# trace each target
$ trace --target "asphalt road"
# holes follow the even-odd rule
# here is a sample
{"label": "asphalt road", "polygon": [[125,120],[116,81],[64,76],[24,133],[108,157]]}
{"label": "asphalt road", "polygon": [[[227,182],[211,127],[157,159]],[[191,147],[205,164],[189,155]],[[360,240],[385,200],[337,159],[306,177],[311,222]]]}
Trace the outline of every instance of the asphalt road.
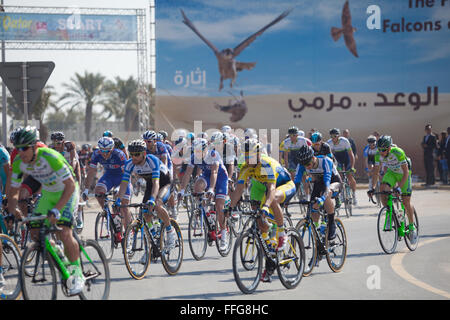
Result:
{"label": "asphalt road", "polygon": [[[381,299],[385,300],[414,299],[433,300],[437,299],[450,300],[450,189],[437,189],[415,190],[413,194],[413,202],[418,213],[420,225],[420,236],[419,245],[416,251],[410,252],[403,241],[398,244],[396,254],[388,255],[383,252],[379,244],[376,229],[378,208],[369,203],[364,189],[358,189],[357,193],[358,205],[354,209],[352,218],[342,218],[348,236],[348,249],[346,262],[340,274],[332,272],[324,259],[309,277],[304,277],[298,287],[292,290],[285,289],[275,275],[271,283],[261,283],[253,295],[243,295],[234,281],[232,266],[232,253],[226,257],[220,257],[215,246],[208,247],[204,260],[198,262],[193,258],[189,248],[187,233],[187,216],[184,210],[180,213],[178,221],[182,230],[184,241],[184,260],[178,273],[170,277],[165,271],[160,261],[151,265],[144,279],[138,281],[131,278],[126,269],[121,248],[115,251],[110,267],[112,281],[111,286],[110,299],[119,300],[146,300],[150,299],[171,300],[239,300],[243,299],[260,300],[310,300],[331,299],[366,300]],[[86,238],[93,238],[94,224],[96,215],[99,210],[95,199],[90,199],[86,214],[85,229],[81,235]],[[294,214],[294,225],[299,218],[300,214]]]}

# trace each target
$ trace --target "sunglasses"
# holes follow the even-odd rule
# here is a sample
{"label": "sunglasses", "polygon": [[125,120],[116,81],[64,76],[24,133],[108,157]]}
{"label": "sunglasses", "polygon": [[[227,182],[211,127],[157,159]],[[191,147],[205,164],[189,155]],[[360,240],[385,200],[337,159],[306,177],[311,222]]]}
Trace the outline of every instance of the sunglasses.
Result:
{"label": "sunglasses", "polygon": [[64,143],[62,142],[64,141],[53,141],[55,145],[56,144],[59,145]]}
{"label": "sunglasses", "polygon": [[103,153],[108,153],[112,150],[105,149],[101,149],[99,150]]}
{"label": "sunglasses", "polygon": [[388,151],[388,148],[379,148],[377,149],[381,152],[385,152]]}
{"label": "sunglasses", "polygon": [[134,152],[129,154],[131,155],[129,156],[134,157],[138,157],[142,155],[143,154],[145,153],[143,152]]}
{"label": "sunglasses", "polygon": [[23,152],[27,151],[31,146],[32,148],[31,144],[30,146],[19,147],[15,148],[19,151]]}
{"label": "sunglasses", "polygon": [[336,138],[340,136],[338,135],[331,135],[332,138]]}

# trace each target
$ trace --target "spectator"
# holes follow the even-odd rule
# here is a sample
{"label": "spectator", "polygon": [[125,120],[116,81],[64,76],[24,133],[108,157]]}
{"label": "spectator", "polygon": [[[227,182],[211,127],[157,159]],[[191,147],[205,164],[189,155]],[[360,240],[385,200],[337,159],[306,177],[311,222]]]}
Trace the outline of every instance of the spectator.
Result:
{"label": "spectator", "polygon": [[447,160],[447,166],[449,169],[450,172],[450,127],[448,127],[447,130],[447,137],[444,146],[444,151],[443,149],[444,156]]}
{"label": "spectator", "polygon": [[447,140],[447,132],[442,130],[441,135],[438,144],[438,150],[437,154],[438,164],[438,170],[440,178],[441,183],[444,184],[448,184],[448,169],[447,160],[445,156],[445,144]]}
{"label": "spectator", "polygon": [[435,184],[434,167],[434,161],[433,157],[434,151],[437,146],[437,142],[436,137],[432,132],[432,127],[430,123],[425,126],[425,131],[426,135],[424,137],[422,142],[422,146],[424,150],[424,162],[426,173],[426,182],[423,186],[430,186]]}
{"label": "spectator", "polygon": [[350,139],[350,134],[349,129],[344,129],[343,132],[343,136],[348,139],[351,145],[352,150],[355,156],[355,162],[358,158],[357,151],[355,142],[354,141],[351,137]]}

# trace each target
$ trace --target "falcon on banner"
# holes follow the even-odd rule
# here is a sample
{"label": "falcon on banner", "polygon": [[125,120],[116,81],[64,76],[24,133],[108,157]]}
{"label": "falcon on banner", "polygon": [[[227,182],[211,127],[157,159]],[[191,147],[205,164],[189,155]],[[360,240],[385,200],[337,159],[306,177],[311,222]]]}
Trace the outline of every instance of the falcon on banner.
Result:
{"label": "falcon on banner", "polygon": [[342,12],[342,16],[341,18],[342,24],[342,28],[338,28],[334,27],[331,28],[331,34],[334,41],[338,40],[343,33],[345,42],[345,43],[350,52],[356,57],[358,57],[357,49],[356,48],[356,43],[353,34],[356,30],[352,25],[351,19],[351,15],[349,7],[349,2],[347,0],[344,5]]}

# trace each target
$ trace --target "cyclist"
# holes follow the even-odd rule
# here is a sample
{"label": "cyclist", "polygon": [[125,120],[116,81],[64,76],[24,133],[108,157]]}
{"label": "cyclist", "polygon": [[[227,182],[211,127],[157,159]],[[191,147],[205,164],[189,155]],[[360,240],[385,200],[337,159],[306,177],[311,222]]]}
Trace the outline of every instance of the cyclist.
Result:
{"label": "cyclist", "polygon": [[327,156],[333,160],[333,162],[335,162],[335,158],[328,143],[323,141],[323,137],[321,133],[318,131],[316,131],[311,134],[311,140],[314,153],[315,156],[323,155]]}
{"label": "cyclist", "polygon": [[195,180],[194,187],[194,193],[200,193],[206,190],[206,197],[213,198],[215,197],[216,212],[220,228],[220,244],[219,249],[224,250],[228,247],[227,236],[228,231],[225,225],[225,219],[223,211],[227,194],[228,194],[228,175],[225,167],[219,153],[212,149],[208,149],[208,142],[204,139],[197,139],[193,145],[194,153],[191,157],[187,168],[182,180],[178,197],[179,201],[184,195],[185,189],[189,181],[191,175],[195,167],[197,167],[202,170],[201,175]]}
{"label": "cyclist", "polygon": [[[415,244],[417,240],[417,231],[414,225],[414,208],[411,203],[412,186],[411,169],[411,161],[402,149],[392,144],[392,137],[383,135],[378,139],[377,144],[378,151],[375,157],[375,162],[372,183],[369,191],[369,195],[373,194],[378,180],[378,173],[380,168],[380,164],[384,163],[387,169],[382,179],[380,187],[380,192],[389,191],[393,188],[395,193],[401,194],[403,203],[408,217],[409,225],[409,235],[411,243]],[[386,206],[387,201],[387,197],[383,195],[381,198],[383,205]]]}
{"label": "cyclist", "polygon": [[[171,156],[168,149],[164,143],[159,140],[160,138],[156,132],[152,130],[149,130],[144,133],[142,137],[146,144],[147,148],[147,154],[152,154],[158,157],[161,161],[169,170],[170,178],[172,182],[173,179],[173,165],[172,161]],[[172,218],[176,220],[178,215],[174,201],[172,201],[169,210],[170,208]]]}
{"label": "cyclist", "polygon": [[372,185],[373,175],[373,170],[375,163],[375,156],[378,151],[376,144],[377,141],[375,136],[371,135],[366,139],[368,143],[365,147],[363,151],[363,155],[365,160],[365,170],[368,176],[369,182],[369,189]]}
{"label": "cyclist", "polygon": [[312,144],[310,140],[304,137],[304,133],[295,126],[293,126],[288,129],[289,138],[285,139],[284,144],[284,160],[285,166],[288,170],[291,176],[294,177],[297,165],[295,160],[296,158],[296,154],[301,147],[306,145],[307,146],[311,146]]}
{"label": "cyclist", "polygon": [[[261,209],[265,217],[275,222],[277,226],[278,242],[276,250],[282,250],[286,246],[287,240],[284,225],[283,213],[280,205],[289,200],[293,197],[296,191],[295,185],[286,169],[277,161],[262,152],[263,148],[262,144],[256,139],[248,139],[242,146],[242,151],[245,161],[241,169],[238,179],[235,191],[232,193],[230,207],[234,208],[240,199],[244,191],[248,179],[251,178],[265,185],[265,193],[260,194]],[[258,225],[265,241],[269,240],[268,230],[270,226],[265,222]],[[270,281],[270,275],[266,268],[262,277],[262,281],[266,282]],[[257,183],[256,187],[261,186]]]}
{"label": "cyclist", "polygon": [[114,148],[121,150],[125,155],[128,160],[128,156],[125,145],[124,144],[121,139],[117,138],[119,137],[114,137],[113,131],[107,130],[101,135],[104,137],[109,137],[113,139],[114,141]]}
{"label": "cyclist", "polygon": [[10,155],[9,153],[4,146],[0,144],[0,178],[2,183],[1,188],[2,186],[1,190],[4,194],[8,194],[8,190],[7,189],[8,185],[7,183],[10,179]]}
{"label": "cyclist", "polygon": [[[17,132],[14,138],[14,146],[18,149],[18,154],[13,163],[10,196],[8,200],[8,212],[15,212],[18,199],[18,195],[21,184],[20,174],[26,174],[32,176],[42,184],[42,195],[33,213],[34,216],[47,215],[51,224],[56,224],[63,229],[57,232],[57,237],[63,242],[66,255],[70,263],[69,268],[73,281],[69,291],[70,294],[77,294],[81,292],[84,286],[84,279],[80,264],[79,246],[72,234],[72,226],[73,212],[77,208],[79,193],[78,187],[72,167],[68,163],[66,159],[58,152],[50,148],[36,148],[37,136],[37,131],[35,127],[28,126]],[[40,227],[41,223],[30,223],[32,238],[36,239],[37,232],[36,227]]]}
{"label": "cyclist", "polygon": [[[103,137],[98,140],[98,150],[94,151],[90,163],[86,180],[86,186],[90,186],[97,172],[97,166],[99,162],[104,167],[104,174],[99,179],[95,187],[94,192],[97,196],[97,201],[102,209],[104,206],[104,199],[103,195],[111,189],[119,186],[122,180],[123,170],[126,160],[127,160],[125,154],[120,150],[115,148],[114,140],[109,137]],[[131,221],[131,215],[127,207],[123,207],[120,212],[123,218],[122,224],[126,228]],[[125,194],[122,198],[124,204],[128,204],[130,197],[130,185],[128,184]],[[89,189],[85,188],[83,192],[83,198],[87,200],[88,199]],[[122,234],[118,232],[116,242],[121,242],[122,238]]]}
{"label": "cyclist", "polygon": [[320,216],[317,212],[318,208],[323,206],[327,214],[329,227],[328,238],[329,240],[333,240],[336,236],[336,227],[334,221],[334,211],[335,207],[331,196],[337,197],[336,196],[340,189],[341,179],[334,163],[328,156],[322,155],[315,156],[313,148],[305,146],[301,147],[297,155],[298,165],[294,183],[299,183],[305,173],[312,177],[314,185],[311,195],[311,199],[315,200],[313,207],[312,218],[317,228]]}
{"label": "cyclist", "polygon": [[[18,219],[22,219],[22,217],[26,217],[28,212],[27,209],[27,203],[23,201],[36,194],[40,191],[41,187],[41,183],[31,176],[26,174],[22,176],[22,183],[19,190],[19,202],[18,206],[20,211],[15,212],[17,213],[16,218]],[[14,138],[17,133],[22,131],[23,129],[22,127],[18,127],[11,132],[10,137],[10,142],[14,145]],[[11,164],[10,171],[12,171],[12,164],[18,154],[17,148],[14,148],[11,154],[10,162]],[[47,145],[40,141],[39,140],[39,133],[37,130],[36,134],[37,134],[36,148],[44,147],[47,148]],[[11,183],[11,175],[9,175],[9,180],[7,184],[9,187]],[[7,193],[7,199],[9,196]]]}
{"label": "cyclist", "polygon": [[327,142],[330,146],[334,156],[337,162],[337,168],[346,171],[351,171],[347,175],[350,187],[352,189],[353,197],[353,204],[357,206],[357,202],[355,194],[356,188],[356,181],[352,174],[356,171],[354,168],[355,160],[355,156],[352,150],[351,145],[348,139],[340,135],[340,131],[338,128],[334,128],[329,131],[331,138]]}
{"label": "cyclist", "polygon": [[[168,238],[168,247],[175,245],[176,237],[175,229],[171,227],[170,218],[163,204],[167,202],[170,194],[171,178],[168,168],[154,155],[146,153],[146,143],[141,139],[131,141],[128,145],[128,149],[131,159],[127,160],[119,190],[118,197],[116,201],[116,205],[122,204],[121,200],[126,194],[130,180],[130,176],[133,172],[146,180],[146,188],[142,202],[149,204],[149,211],[156,210],[158,216],[164,223],[166,227]],[[151,221],[146,215],[145,219],[147,223]]]}
{"label": "cyclist", "polygon": [[71,165],[75,173],[77,182],[80,186],[81,183],[81,175],[80,166],[78,158],[78,155],[76,151],[76,144],[73,142],[65,140],[65,133],[58,131],[52,133],[51,136],[52,144],[49,145],[50,148],[54,149],[62,154],[70,165]]}

